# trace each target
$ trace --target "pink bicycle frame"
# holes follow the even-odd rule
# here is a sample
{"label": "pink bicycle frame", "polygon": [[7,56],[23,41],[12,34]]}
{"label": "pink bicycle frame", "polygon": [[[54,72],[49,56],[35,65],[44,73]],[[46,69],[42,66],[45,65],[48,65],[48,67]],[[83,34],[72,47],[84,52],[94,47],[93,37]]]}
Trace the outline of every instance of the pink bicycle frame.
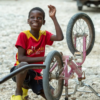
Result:
{"label": "pink bicycle frame", "polygon": [[[62,72],[59,76],[60,78],[65,80],[65,86],[68,86],[68,80],[71,76],[72,74],[76,73],[78,76],[78,78],[82,78],[82,67],[81,66],[85,60],[86,56],[86,37],[87,37],[85,33],[82,37],[83,37],[83,59],[81,63],[77,63],[73,61],[70,57],[71,56],[66,56],[66,60],[64,62],[64,68]],[[50,70],[51,73],[55,68],[57,66],[57,62]],[[75,39],[75,43],[74,45],[76,48],[76,37],[78,36],[75,36],[74,39]],[[70,66],[71,69],[68,73],[68,66]]]}
{"label": "pink bicycle frame", "polygon": [[[68,80],[71,76],[72,74],[73,76],[74,72],[78,75],[78,78],[82,78],[82,69],[81,65],[84,63],[86,56],[86,37],[87,37],[85,33],[83,36],[83,59],[81,63],[76,63],[78,62],[75,63],[72,59],[71,61],[69,56],[66,56],[66,58],[64,66],[64,70],[63,70],[62,74],[64,74],[64,78],[63,78],[65,81],[65,86],[68,86]],[[78,36],[75,36],[74,39],[75,39],[75,43],[74,45],[76,48],[76,37]],[[68,66],[70,66],[71,69],[68,73]],[[61,76],[62,76],[62,75],[61,74]]]}

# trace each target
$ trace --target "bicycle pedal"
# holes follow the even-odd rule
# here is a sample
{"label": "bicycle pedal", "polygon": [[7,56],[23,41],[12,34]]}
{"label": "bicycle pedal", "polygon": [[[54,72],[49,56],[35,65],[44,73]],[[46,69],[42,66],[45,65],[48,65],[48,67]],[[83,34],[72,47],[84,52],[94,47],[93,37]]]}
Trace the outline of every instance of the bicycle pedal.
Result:
{"label": "bicycle pedal", "polygon": [[80,52],[75,52],[74,54],[74,58],[76,62],[82,62],[83,58],[83,54]]}
{"label": "bicycle pedal", "polygon": [[83,54],[80,52],[76,52],[75,51],[74,56],[81,56]]}
{"label": "bicycle pedal", "polygon": [[69,78],[73,79],[77,77],[75,75],[70,75],[72,76]]}

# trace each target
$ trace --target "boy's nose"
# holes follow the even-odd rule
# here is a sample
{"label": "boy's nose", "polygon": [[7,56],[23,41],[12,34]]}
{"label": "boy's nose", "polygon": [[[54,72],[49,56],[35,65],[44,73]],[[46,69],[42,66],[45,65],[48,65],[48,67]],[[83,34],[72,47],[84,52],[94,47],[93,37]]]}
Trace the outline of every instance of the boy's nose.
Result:
{"label": "boy's nose", "polygon": [[36,17],[33,19],[36,21],[39,19]]}

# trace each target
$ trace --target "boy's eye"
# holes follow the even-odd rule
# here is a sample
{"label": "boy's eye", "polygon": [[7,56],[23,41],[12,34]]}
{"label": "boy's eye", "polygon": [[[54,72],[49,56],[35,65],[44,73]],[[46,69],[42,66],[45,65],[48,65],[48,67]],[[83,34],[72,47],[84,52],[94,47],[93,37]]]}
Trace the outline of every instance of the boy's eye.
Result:
{"label": "boy's eye", "polygon": [[34,17],[30,17],[33,19],[34,19]]}
{"label": "boy's eye", "polygon": [[39,16],[38,19],[41,19]]}
{"label": "boy's eye", "polygon": [[41,17],[36,17],[32,16],[29,18],[34,19],[39,19],[39,20],[43,18]]}
{"label": "boy's eye", "polygon": [[38,17],[38,19],[43,19],[40,17]]}

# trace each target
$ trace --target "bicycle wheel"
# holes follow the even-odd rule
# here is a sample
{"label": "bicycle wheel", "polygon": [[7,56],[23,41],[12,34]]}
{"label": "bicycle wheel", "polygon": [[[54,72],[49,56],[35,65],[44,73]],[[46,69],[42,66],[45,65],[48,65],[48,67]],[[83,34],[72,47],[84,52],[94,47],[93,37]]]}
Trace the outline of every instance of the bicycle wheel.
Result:
{"label": "bicycle wheel", "polygon": [[70,20],[67,27],[66,37],[67,43],[69,48],[72,53],[73,54],[75,54],[73,53],[77,51],[82,52],[83,50],[83,39],[82,37],[78,37],[76,40],[76,46],[75,48],[74,42],[74,38],[75,34],[82,35],[85,33],[88,35],[86,39],[86,55],[88,55],[91,51],[93,47],[95,39],[95,31],[93,23],[91,19],[87,14],[83,13],[78,13],[74,15]]}
{"label": "bicycle wheel", "polygon": [[[45,61],[46,69],[43,70],[43,87],[45,95],[47,99],[48,100],[59,100],[59,99],[61,96],[63,88],[63,79],[60,79],[59,74],[60,76],[61,71],[63,68],[63,63],[60,53],[56,51],[51,51],[47,56]],[[51,85],[54,89],[54,91],[52,94],[50,87]],[[54,67],[55,65],[55,67],[51,73],[51,69]]]}

